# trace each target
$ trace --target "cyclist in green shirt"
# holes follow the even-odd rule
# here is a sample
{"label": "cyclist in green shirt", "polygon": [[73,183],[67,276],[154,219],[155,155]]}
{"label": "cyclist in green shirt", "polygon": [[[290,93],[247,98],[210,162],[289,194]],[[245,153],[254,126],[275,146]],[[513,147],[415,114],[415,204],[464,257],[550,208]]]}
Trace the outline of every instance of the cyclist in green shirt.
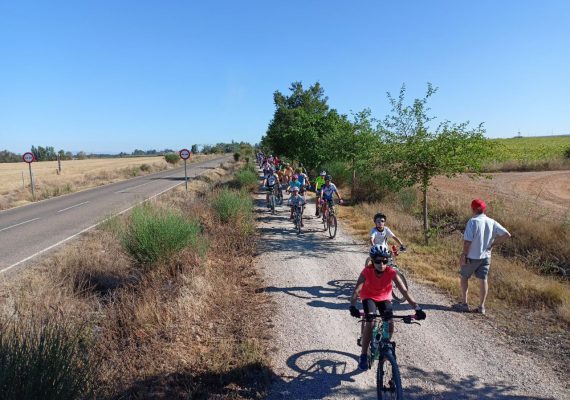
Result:
{"label": "cyclist in green shirt", "polygon": [[325,184],[326,171],[322,171],[318,177],[314,179],[316,180],[315,181],[316,201],[316,210],[315,215],[318,217],[320,214],[320,191],[321,187]]}

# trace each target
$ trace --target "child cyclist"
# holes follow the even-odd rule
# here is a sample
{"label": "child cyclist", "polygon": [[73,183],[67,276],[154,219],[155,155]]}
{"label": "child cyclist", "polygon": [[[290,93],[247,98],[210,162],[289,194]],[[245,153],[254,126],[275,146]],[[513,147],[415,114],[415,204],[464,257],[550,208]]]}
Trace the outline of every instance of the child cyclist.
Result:
{"label": "child cyclist", "polygon": [[273,192],[275,185],[279,185],[279,178],[277,173],[273,169],[269,169],[269,171],[265,177],[264,178],[263,186],[267,189],[266,196],[266,202],[268,207],[270,207],[269,198],[270,193]]}
{"label": "child cyclist", "polygon": [[289,198],[287,203],[291,206],[291,210],[290,219],[293,219],[293,212],[295,207],[300,207],[301,209],[301,227],[303,227],[304,226],[302,216],[303,216],[304,206],[306,203],[304,197],[299,194],[300,189],[298,189],[300,188],[296,186],[292,188],[292,194]]}
{"label": "child cyclist", "polygon": [[411,306],[415,308],[416,312],[416,318],[419,320],[425,319],[426,314],[408,292],[395,270],[388,265],[391,256],[386,247],[381,245],[374,245],[369,252],[372,263],[367,265],[361,272],[351,297],[351,304],[349,310],[352,317],[360,318],[360,311],[355,307],[359,296],[363,306],[365,317],[362,329],[361,352],[359,360],[359,368],[362,370],[367,370],[369,365],[367,353],[371,338],[374,316],[377,309],[380,315],[389,320],[389,327],[390,339],[394,331],[393,321],[391,320],[392,312],[392,286],[394,282],[398,288]]}

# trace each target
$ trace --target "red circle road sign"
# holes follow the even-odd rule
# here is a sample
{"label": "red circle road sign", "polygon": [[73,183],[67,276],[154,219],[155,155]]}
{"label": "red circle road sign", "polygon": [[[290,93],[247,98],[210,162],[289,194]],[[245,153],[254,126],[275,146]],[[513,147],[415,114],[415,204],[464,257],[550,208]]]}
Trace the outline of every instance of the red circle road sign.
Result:
{"label": "red circle road sign", "polygon": [[186,160],[190,158],[191,152],[187,149],[183,149],[179,151],[179,154],[182,159]]}
{"label": "red circle road sign", "polygon": [[25,152],[22,157],[24,162],[28,163],[32,163],[35,159],[34,154],[30,152]]}

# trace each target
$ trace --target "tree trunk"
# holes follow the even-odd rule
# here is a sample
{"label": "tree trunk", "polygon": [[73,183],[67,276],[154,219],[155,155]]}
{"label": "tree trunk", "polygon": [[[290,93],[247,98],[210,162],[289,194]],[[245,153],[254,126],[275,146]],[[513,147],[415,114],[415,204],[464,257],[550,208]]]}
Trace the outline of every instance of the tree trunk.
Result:
{"label": "tree trunk", "polygon": [[351,192],[351,199],[353,203],[354,201],[355,181],[356,179],[355,160],[355,159],[353,156],[352,165],[352,173]]}
{"label": "tree trunk", "polygon": [[423,200],[423,224],[425,239],[425,244],[428,245],[429,243],[429,231],[428,210],[428,198],[427,193],[428,191],[429,181],[427,177],[427,173],[424,173],[422,184]]}

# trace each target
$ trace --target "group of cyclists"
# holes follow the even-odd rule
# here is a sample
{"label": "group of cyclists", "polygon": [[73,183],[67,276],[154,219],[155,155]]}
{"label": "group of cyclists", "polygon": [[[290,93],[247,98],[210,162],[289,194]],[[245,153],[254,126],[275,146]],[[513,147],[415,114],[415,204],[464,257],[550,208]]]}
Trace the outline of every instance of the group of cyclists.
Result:
{"label": "group of cyclists", "polygon": [[[268,207],[270,206],[269,195],[275,190],[276,184],[278,192],[282,192],[282,185],[286,186],[286,192],[291,194],[287,203],[291,207],[290,219],[293,219],[293,212],[295,207],[301,207],[301,215],[303,215],[306,203],[305,195],[307,191],[312,191],[316,193],[315,212],[315,216],[319,217],[321,213],[321,209],[324,203],[329,207],[334,204],[334,195],[336,195],[341,205],[343,200],[336,186],[332,181],[332,176],[323,171],[319,175],[312,183],[303,167],[294,169],[287,163],[281,162],[278,157],[270,155],[266,157],[258,153],[258,162],[262,169],[263,173],[263,182],[262,186],[267,189],[266,200]],[[301,226],[303,226],[303,221],[301,217]]]}
{"label": "group of cyclists", "polygon": [[[389,321],[389,334],[393,335],[394,327],[392,316],[392,289],[395,284],[409,304],[415,309],[415,318],[419,320],[425,319],[426,315],[414,298],[410,295],[406,286],[398,276],[396,271],[389,265],[392,261],[392,255],[388,247],[388,240],[393,239],[400,247],[400,251],[406,251],[405,245],[386,225],[386,215],[378,212],[374,217],[374,226],[370,233],[370,241],[371,247],[364,267],[359,276],[350,300],[349,312],[352,317],[362,318],[360,311],[356,307],[357,301],[360,297],[364,310],[362,336],[360,344],[362,349],[358,365],[361,370],[369,369],[368,349],[371,339],[373,327],[373,320],[378,312],[383,319]],[[310,190],[316,192],[316,203],[315,216],[319,216],[323,205],[333,205],[335,193],[342,205],[343,200],[336,186],[332,181],[332,176],[322,171],[312,184],[303,168],[293,169],[289,164],[281,162],[277,156],[266,156],[260,152],[257,156],[257,160],[263,172],[263,185],[269,192],[274,190],[276,185],[287,185],[287,193],[291,193],[288,203],[291,207],[290,219],[293,219],[293,207],[301,207],[302,213],[306,204],[305,195],[306,191]]]}

